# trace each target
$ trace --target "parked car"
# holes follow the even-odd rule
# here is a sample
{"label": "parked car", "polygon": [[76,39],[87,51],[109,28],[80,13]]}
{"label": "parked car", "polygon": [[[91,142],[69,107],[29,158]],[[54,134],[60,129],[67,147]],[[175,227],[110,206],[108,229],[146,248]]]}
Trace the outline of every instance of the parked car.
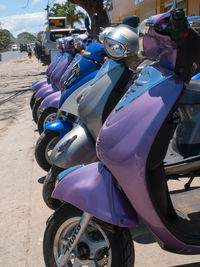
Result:
{"label": "parked car", "polygon": [[56,39],[72,35],[73,33],[77,33],[80,34],[85,32],[86,30],[86,28],[76,29],[72,28],[68,28],[66,29],[56,29],[44,31],[42,38],[42,52],[41,61],[45,64],[50,64],[57,52]]}
{"label": "parked car", "polygon": [[20,46],[20,52],[27,51],[27,44],[25,43],[21,43]]}
{"label": "parked car", "polygon": [[18,49],[18,48],[17,44],[13,44],[11,48],[13,52],[14,51],[17,51]]}

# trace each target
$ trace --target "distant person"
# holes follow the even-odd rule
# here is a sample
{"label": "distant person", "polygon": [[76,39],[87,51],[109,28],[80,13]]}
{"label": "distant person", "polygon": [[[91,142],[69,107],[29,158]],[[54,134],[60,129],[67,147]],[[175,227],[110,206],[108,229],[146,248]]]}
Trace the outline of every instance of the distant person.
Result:
{"label": "distant person", "polygon": [[32,49],[28,44],[27,49],[28,57],[31,58],[32,56]]}

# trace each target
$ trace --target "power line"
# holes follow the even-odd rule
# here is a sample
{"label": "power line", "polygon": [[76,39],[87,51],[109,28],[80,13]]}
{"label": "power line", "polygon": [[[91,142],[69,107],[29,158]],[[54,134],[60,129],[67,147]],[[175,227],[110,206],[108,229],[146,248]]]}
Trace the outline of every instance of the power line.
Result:
{"label": "power line", "polygon": [[28,7],[29,3],[29,0],[27,0],[27,2],[25,6],[23,7],[24,9]]}

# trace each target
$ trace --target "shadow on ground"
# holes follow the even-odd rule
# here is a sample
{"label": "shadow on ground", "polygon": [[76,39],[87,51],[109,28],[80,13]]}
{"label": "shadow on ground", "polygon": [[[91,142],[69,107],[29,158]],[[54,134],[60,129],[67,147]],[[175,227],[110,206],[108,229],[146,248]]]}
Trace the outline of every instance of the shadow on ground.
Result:
{"label": "shadow on ground", "polygon": [[133,240],[134,241],[141,244],[149,244],[154,243],[156,242],[153,236],[146,226],[141,222],[140,222],[138,226],[134,228],[130,228],[131,233]]}

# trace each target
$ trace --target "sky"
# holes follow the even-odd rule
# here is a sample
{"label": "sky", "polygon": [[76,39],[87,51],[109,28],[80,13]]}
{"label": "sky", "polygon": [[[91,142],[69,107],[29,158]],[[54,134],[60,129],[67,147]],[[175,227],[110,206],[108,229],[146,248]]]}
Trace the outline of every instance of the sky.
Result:
{"label": "sky", "polygon": [[[16,38],[19,33],[27,31],[31,33],[36,34],[40,31],[45,30],[46,26],[45,24],[46,14],[45,8],[47,4],[48,0],[0,0],[0,18],[1,28],[9,30]],[[66,1],[64,0],[49,0],[50,6],[51,8],[53,5],[53,3],[61,3]]]}

